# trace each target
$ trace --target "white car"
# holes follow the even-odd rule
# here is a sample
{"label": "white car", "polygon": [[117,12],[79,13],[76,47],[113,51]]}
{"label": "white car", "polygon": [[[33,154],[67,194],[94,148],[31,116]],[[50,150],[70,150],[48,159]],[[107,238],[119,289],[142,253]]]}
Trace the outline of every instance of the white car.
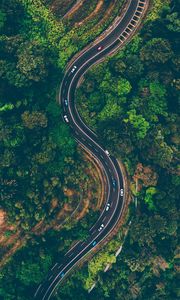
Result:
{"label": "white car", "polygon": [[98,229],[99,233],[104,227],[104,224],[101,224],[100,228]]}
{"label": "white car", "polygon": [[110,155],[110,154],[108,150],[105,150],[105,152],[109,157]]}
{"label": "white car", "polygon": [[124,190],[122,189],[120,189],[120,195],[123,196],[124,194]]}
{"label": "white car", "polygon": [[108,211],[110,207],[110,203],[108,203],[106,207],[106,211]]}
{"label": "white car", "polygon": [[71,73],[74,73],[77,68],[78,67],[74,65],[71,71]]}
{"label": "white car", "polygon": [[114,178],[112,181],[113,186],[116,187],[116,180]]}
{"label": "white car", "polygon": [[69,119],[68,119],[67,115],[64,115],[64,119],[66,123],[69,123]]}
{"label": "white car", "polygon": [[60,272],[60,277],[63,278],[65,274],[64,273],[63,271],[61,274]]}
{"label": "white car", "polygon": [[65,98],[64,102],[67,107],[68,105],[68,100],[66,99]]}

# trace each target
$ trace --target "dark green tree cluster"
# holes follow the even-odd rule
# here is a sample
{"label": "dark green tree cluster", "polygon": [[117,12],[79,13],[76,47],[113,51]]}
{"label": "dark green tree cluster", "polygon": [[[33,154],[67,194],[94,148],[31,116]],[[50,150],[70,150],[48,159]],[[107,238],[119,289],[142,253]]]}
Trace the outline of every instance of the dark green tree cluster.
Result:
{"label": "dark green tree cluster", "polygon": [[149,22],[144,25],[140,35],[136,36],[133,40],[130,45],[120,52],[116,56],[97,66],[86,75],[86,79],[82,86],[77,92],[78,107],[85,121],[93,127],[98,133],[102,137],[102,141],[112,150],[115,156],[119,156],[124,159],[132,159],[132,163],[141,162],[152,165],[160,171],[162,167],[173,172],[177,172],[176,165],[177,161],[178,129],[177,101],[179,91],[178,70],[178,32],[171,28],[169,18],[175,13],[169,9],[163,12],[161,18],[153,22]]}
{"label": "dark green tree cluster", "polygon": [[[61,71],[57,66],[58,52],[55,43],[55,33],[49,37],[52,20],[41,7],[42,15],[38,10],[38,5],[36,11],[38,24],[36,29],[32,9],[34,4],[27,6],[25,1],[13,1],[9,0],[1,2],[0,13],[0,47],[1,51],[0,64],[1,85],[0,90],[0,149],[1,207],[8,213],[9,221],[27,231],[38,222],[42,220],[49,222],[68,199],[64,194],[64,187],[78,188],[82,174],[79,157],[76,153],[75,143],[70,134],[69,129],[62,120],[60,108],[55,102],[57,89],[62,75]],[[51,214],[51,201],[54,198],[58,199],[58,205]],[[65,180],[67,169],[73,169],[68,184]],[[43,30],[43,36],[38,35]]]}
{"label": "dark green tree cluster", "polygon": [[[152,180],[151,184],[145,184],[137,194],[138,204],[137,210],[133,212],[132,223],[121,254],[109,272],[103,274],[102,269],[107,263],[115,261],[113,250],[110,257],[102,253],[80,271],[74,273],[63,285],[52,299],[63,300],[103,300],[107,298],[115,300],[176,300],[179,296],[177,276],[178,264],[178,219],[177,206],[179,194],[179,180],[177,168],[178,154],[178,126],[177,103],[179,89],[178,40],[179,24],[178,15],[179,1],[175,0],[170,8],[166,7],[159,18],[144,24],[140,34],[122,51],[87,74],[82,86],[77,92],[78,106],[84,120],[96,130],[101,140],[112,153],[125,162],[130,175],[134,175],[137,164],[151,167],[156,174],[157,180]],[[35,3],[26,0],[16,1],[4,1],[0,13],[0,43],[2,56],[0,60],[1,69],[0,130],[0,138],[1,148],[0,153],[2,206],[9,214],[11,222],[17,221],[24,230],[28,230],[39,221],[45,218],[52,219],[50,200],[55,197],[59,199],[59,208],[67,200],[64,196],[63,188],[69,185],[78,188],[81,179],[86,180],[79,166],[75,146],[68,129],[61,121],[59,108],[54,101],[57,84],[62,75],[56,64],[59,58],[59,65],[63,65],[68,57],[78,49],[67,47],[67,52],[59,52],[72,38],[73,30],[58,42],[65,32],[63,26],[58,27],[41,2],[35,9]],[[7,300],[24,300],[32,299],[33,293],[56,259],[63,256],[73,241],[86,238],[88,234],[88,229],[98,217],[93,213],[77,224],[67,224],[62,232],[49,231],[40,237],[35,237],[13,257],[3,270],[0,277],[0,298]],[[90,287],[92,272],[98,281],[94,290],[89,294],[86,289]]]}
{"label": "dark green tree cluster", "polygon": [[[112,58],[95,68],[86,75],[86,79],[77,93],[78,106],[84,119],[98,134],[102,141],[113,154],[125,161],[130,175],[134,174],[136,165],[140,163],[153,169],[159,179],[149,185],[144,185],[136,196],[138,197],[138,207],[132,220],[132,225],[120,256],[110,272],[105,274],[99,274],[97,288],[88,295],[83,288],[85,286],[83,280],[79,279],[82,275],[75,275],[60,292],[59,300],[64,298],[66,289],[79,280],[82,294],[81,299],[120,299],[173,300],[179,297],[177,274],[178,266],[178,200],[179,196],[178,151],[179,140],[178,135],[178,124],[179,118],[178,114],[179,82],[178,77],[179,69],[178,60],[179,38],[178,15],[179,1],[173,1],[173,5],[167,9],[163,10],[160,18],[152,22],[148,22],[144,25],[142,30],[125,49]],[[69,291],[68,295],[71,300],[73,295]]]}
{"label": "dark green tree cluster", "polygon": [[94,223],[98,216],[92,211],[82,220],[73,224],[69,227],[65,222],[65,228],[60,231],[50,230],[39,236],[32,234],[31,238],[24,247],[19,250],[11,259],[11,261],[6,264],[1,272],[0,281],[0,299],[15,300],[28,300],[32,299],[36,290],[38,285],[44,280],[49,277],[49,271],[57,261],[62,262],[63,257],[72,245],[78,240],[82,240],[87,238],[89,233],[89,229]]}

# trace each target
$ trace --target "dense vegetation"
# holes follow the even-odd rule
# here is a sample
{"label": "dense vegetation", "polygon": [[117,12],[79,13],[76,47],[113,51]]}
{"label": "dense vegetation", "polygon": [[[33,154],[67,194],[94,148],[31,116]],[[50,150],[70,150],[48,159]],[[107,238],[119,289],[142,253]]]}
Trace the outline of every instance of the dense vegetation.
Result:
{"label": "dense vegetation", "polygon": [[[56,65],[56,48],[50,47],[53,42],[48,35],[48,30],[43,32],[45,37],[39,38],[39,34],[34,27],[34,21],[30,16],[25,13],[25,8],[17,2],[13,1],[4,1],[1,13],[1,35],[0,39],[1,51],[1,91],[0,108],[1,120],[0,124],[1,160],[1,188],[2,206],[8,213],[10,223],[17,221],[24,230],[28,230],[39,221],[47,217],[53,218],[55,213],[63,204],[67,200],[63,193],[64,177],[68,168],[74,169],[78,168],[78,157],[75,151],[75,144],[69,133],[69,129],[62,122],[59,106],[55,102],[57,85],[61,76],[61,72]],[[58,205],[55,211],[52,211],[51,202],[52,198],[59,198]],[[70,185],[76,185],[72,176]],[[47,24],[50,25],[49,19]],[[33,33],[35,36],[32,40]]]}
{"label": "dense vegetation", "polygon": [[104,299],[108,297],[112,299],[178,299],[177,267],[178,239],[177,233],[178,219],[177,207],[179,194],[178,159],[178,125],[179,117],[177,113],[179,89],[178,71],[179,73],[178,54],[179,44],[178,35],[179,29],[178,12],[179,2],[175,1],[172,8],[165,6],[160,16],[153,21],[149,20],[143,27],[140,34],[122,51],[102,64],[96,67],[87,74],[82,86],[77,93],[78,106],[85,121],[102,137],[102,141],[114,154],[125,162],[128,169],[133,178],[131,186],[132,192],[138,201],[138,206],[122,253],[116,264],[108,274],[100,276],[98,286],[88,299]]}
{"label": "dense vegetation", "polygon": [[[102,300],[107,298],[115,300],[141,299],[148,300],[174,300],[179,297],[177,279],[178,237],[177,233],[178,219],[177,207],[179,182],[177,165],[178,157],[178,126],[177,103],[179,88],[178,40],[179,24],[178,16],[179,0],[174,1],[171,7],[159,0],[141,31],[126,48],[88,73],[83,84],[77,92],[78,108],[86,123],[96,130],[102,141],[111,152],[125,163],[131,179],[131,195],[137,202],[137,209],[131,206],[129,213],[132,223],[124,243],[121,255],[116,259],[115,252],[122,243],[124,235],[122,231],[114,238],[104,250],[99,253],[86,265],[67,280],[53,299]],[[47,224],[53,220],[64,204],[71,201],[64,191],[68,189],[80,191],[82,180],[86,187],[89,178],[84,173],[85,166],[68,129],[62,122],[60,108],[55,102],[56,92],[63,74],[63,68],[70,57],[103,29],[104,25],[90,35],[86,28],[93,28],[93,22],[86,27],[71,29],[70,22],[64,23],[58,21],[46,6],[53,1],[6,0],[2,2],[0,9],[0,46],[1,50],[0,67],[1,80],[0,93],[0,146],[1,206],[8,214],[8,222],[21,232],[30,234],[28,243],[18,251],[3,269],[0,276],[0,298],[4,300],[30,300],[36,287],[46,275],[50,267],[57,258],[63,256],[73,241],[87,237],[87,230],[97,218],[97,213],[90,211],[81,222],[67,222],[61,232],[52,229],[36,237],[30,230],[41,220]],[[102,272],[108,262],[113,264],[112,269],[106,273]],[[96,280],[96,287],[89,295],[87,291]],[[54,199],[58,200],[53,210]],[[119,1],[117,5],[121,5],[123,1]]]}
{"label": "dense vegetation", "polygon": [[[44,276],[57,253],[60,245],[51,250],[52,255],[46,253],[44,246],[45,237],[39,238],[32,236],[36,233],[43,233],[49,228],[60,228],[60,225],[68,215],[61,216],[61,211],[65,213],[65,208],[71,212],[75,209],[81,199],[87,197],[86,192],[91,189],[89,197],[94,197],[90,208],[96,201],[96,184],[90,176],[91,165],[86,162],[77,148],[68,128],[62,120],[60,107],[56,102],[56,96],[63,73],[58,64],[60,50],[59,41],[65,34],[63,23],[57,22],[49,10],[39,1],[31,3],[27,1],[1,1],[0,14],[0,47],[1,51],[0,64],[1,68],[0,105],[0,136],[1,218],[3,217],[1,224],[1,252],[2,264],[19,248],[26,244],[28,239],[32,239],[25,248],[16,254],[8,268],[13,277],[6,280],[4,276],[5,268],[1,274],[1,281],[0,298],[7,299],[26,299],[29,294],[29,285],[37,283]],[[75,239],[85,238],[90,224],[87,219],[78,225],[78,231],[75,226],[73,233],[69,232],[76,222],[73,220],[65,224],[65,235],[69,239],[65,242],[62,233],[61,246],[67,244],[67,248]],[[36,263],[34,259],[37,254],[37,266],[32,281],[27,279],[30,269],[25,273],[23,257],[27,257],[27,264],[32,255],[32,269]],[[46,240],[51,233],[58,242],[59,231],[53,231],[46,236]],[[14,287],[15,282],[22,288],[20,294],[16,294]],[[19,267],[19,274],[16,281],[13,273]],[[34,248],[33,257],[31,250],[32,246],[41,244]],[[95,220],[97,216],[95,212],[91,219]],[[40,263],[44,252],[44,264]],[[62,255],[66,248],[62,248]],[[56,252],[52,252],[56,248]]]}

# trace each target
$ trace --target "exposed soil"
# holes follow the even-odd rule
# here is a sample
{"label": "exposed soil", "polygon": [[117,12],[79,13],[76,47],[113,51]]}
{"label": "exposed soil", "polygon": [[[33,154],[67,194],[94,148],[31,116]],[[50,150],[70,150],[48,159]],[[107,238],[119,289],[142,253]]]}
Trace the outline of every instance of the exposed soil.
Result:
{"label": "exposed soil", "polygon": [[71,17],[75,12],[76,14],[76,10],[77,12],[83,4],[84,2],[84,0],[80,0],[82,1],[78,1],[77,4],[76,4],[71,8],[73,9],[71,9],[66,13],[65,17],[69,17],[67,18]]}
{"label": "exposed soil", "polygon": [[84,17],[84,20],[78,23],[77,24],[77,25],[81,25],[93,18],[99,11],[102,7],[104,3],[104,0],[100,0],[96,6],[95,10],[91,13],[90,12],[90,16],[89,14],[85,19]]}
{"label": "exposed soil", "polygon": [[5,218],[6,214],[1,208],[0,213],[0,227],[3,226],[3,225],[5,221]]}
{"label": "exposed soil", "polygon": [[[26,244],[26,243],[31,237],[32,233],[37,235],[41,235],[46,231],[52,229],[60,230],[68,219],[77,220],[77,221],[84,217],[86,213],[88,213],[89,209],[98,210],[103,203],[104,195],[102,188],[104,183],[103,182],[103,178],[97,162],[94,162],[91,156],[86,153],[83,156],[83,160],[87,162],[88,160],[88,167],[86,167],[85,171],[89,178],[87,190],[81,191],[81,194],[75,190],[69,189],[64,190],[64,194],[70,199],[70,203],[65,203],[62,209],[57,213],[55,218],[48,223],[43,219],[34,226],[30,231],[26,233],[19,229],[18,223],[13,226],[8,224],[5,211],[0,210],[0,246],[1,246],[3,255],[1,259],[0,266],[1,267],[5,264],[16,251]],[[58,203],[58,199],[54,197],[51,201],[51,206],[52,210],[57,209]],[[77,207],[73,207],[73,203],[78,203],[79,200],[79,203]],[[97,199],[92,203],[91,199]]]}
{"label": "exposed soil", "polygon": [[70,11],[72,7],[76,4],[76,0],[47,0],[46,3],[50,9],[55,15],[57,18],[61,18],[67,13],[69,12],[67,11]]}

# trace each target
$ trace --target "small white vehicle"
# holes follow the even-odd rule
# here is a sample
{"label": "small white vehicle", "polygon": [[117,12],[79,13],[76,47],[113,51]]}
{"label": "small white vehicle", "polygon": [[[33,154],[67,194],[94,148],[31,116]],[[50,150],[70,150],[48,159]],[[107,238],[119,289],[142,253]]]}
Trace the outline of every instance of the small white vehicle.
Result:
{"label": "small white vehicle", "polygon": [[110,207],[110,203],[108,203],[106,207],[106,211],[108,211]]}
{"label": "small white vehicle", "polygon": [[68,105],[68,100],[66,99],[65,98],[64,102],[67,107]]}
{"label": "small white vehicle", "polygon": [[124,190],[122,189],[120,189],[120,195],[123,196],[124,194]]}
{"label": "small white vehicle", "polygon": [[68,119],[67,115],[64,115],[64,119],[66,123],[69,123],[69,119]]}
{"label": "small white vehicle", "polygon": [[98,229],[99,233],[104,227],[104,224],[101,224],[100,228]]}
{"label": "small white vehicle", "polygon": [[112,181],[113,186],[116,187],[116,180],[114,178]]}
{"label": "small white vehicle", "polygon": [[74,65],[71,71],[71,73],[74,73],[77,68],[78,67]]}
{"label": "small white vehicle", "polygon": [[110,155],[110,154],[108,150],[105,150],[105,152],[109,157]]}
{"label": "small white vehicle", "polygon": [[65,274],[64,273],[63,271],[61,274],[60,272],[60,277],[63,278]]}

